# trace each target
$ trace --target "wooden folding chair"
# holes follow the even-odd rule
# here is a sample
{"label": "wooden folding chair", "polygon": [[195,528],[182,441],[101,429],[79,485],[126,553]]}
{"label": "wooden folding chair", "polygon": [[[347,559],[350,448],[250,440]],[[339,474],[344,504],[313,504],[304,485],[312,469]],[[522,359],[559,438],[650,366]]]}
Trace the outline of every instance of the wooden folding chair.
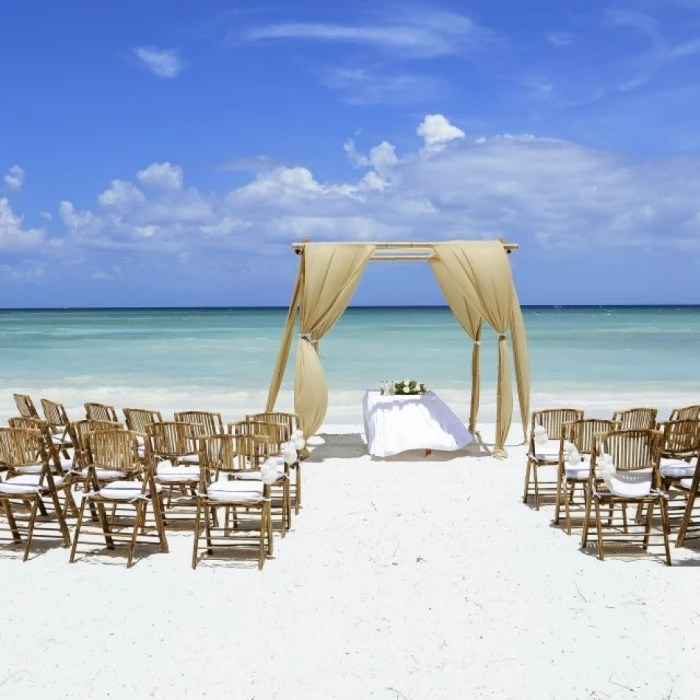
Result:
{"label": "wooden folding chair", "polygon": [[[601,439],[601,454],[593,452],[586,499],[586,511],[582,539],[582,548],[587,546],[591,517],[594,517],[597,534],[598,556],[602,561],[605,557],[605,542],[628,546],[640,537],[643,550],[648,551],[650,538],[653,533],[653,514],[655,506],[659,506],[666,563],[670,566],[669,529],[666,495],[662,490],[660,470],[661,435],[658,431],[634,429],[607,433]],[[647,507],[647,514],[642,523],[628,522],[627,505]],[[615,520],[616,506],[620,506],[621,520]],[[607,505],[608,510],[605,516],[602,511]]]}
{"label": "wooden folding chair", "polygon": [[13,396],[18,410],[20,414],[20,416],[28,418],[39,418],[37,410],[30,395],[19,394],[15,393]]}
{"label": "wooden folding chair", "polygon": [[696,539],[700,538],[700,519],[697,519],[697,515],[695,508],[697,501],[698,491],[700,487],[700,456],[695,460],[695,469],[692,477],[681,479],[675,486],[684,493],[686,498],[684,514],[682,519],[676,541],[676,547],[683,547],[688,539]]}
{"label": "wooden folding chair", "polygon": [[65,457],[68,456],[67,448],[73,447],[71,441],[68,429],[69,421],[67,413],[63,404],[55,402],[42,398],[41,401],[43,412],[52,434],[52,439],[59,449],[63,451]]}
{"label": "wooden folding chair", "polygon": [[[525,483],[523,502],[527,504],[529,496],[531,483],[534,489],[535,507],[539,511],[541,491],[555,496],[557,490],[558,478],[551,482],[540,482],[538,472],[541,467],[553,467],[557,469],[562,459],[561,448],[563,444],[562,439],[562,432],[566,424],[583,419],[583,410],[569,408],[536,411],[532,413],[526,468]],[[535,430],[539,425],[546,431],[548,439],[546,444],[538,444],[535,439]]]}
{"label": "wooden folding chair", "polygon": [[[555,512],[554,523],[558,525],[560,517],[560,509],[563,504],[565,510],[567,535],[571,535],[571,515],[570,508],[576,487],[581,487],[584,494],[584,514],[585,512],[585,487],[589,480],[592,455],[596,452],[599,438],[606,433],[619,429],[619,424],[611,420],[601,419],[582,419],[568,424],[568,430],[561,431],[568,434],[568,440],[575,446],[577,451],[583,459],[580,464],[573,465],[565,462],[564,448],[563,443],[560,450],[562,456],[559,466],[557,497]],[[566,440],[562,434],[562,443]]]}
{"label": "wooden folding chair", "polygon": [[657,417],[658,411],[654,408],[639,407],[615,412],[612,419],[620,424],[620,430],[631,430],[635,429],[642,430],[654,430],[657,426]]}
{"label": "wooden folding chair", "polygon": [[[259,466],[264,462],[273,463],[277,473],[277,477],[270,490],[271,500],[271,511],[273,518],[279,513],[279,518],[282,536],[291,528],[292,506],[290,482],[290,466],[285,463],[282,456],[282,445],[289,441],[290,435],[287,423],[268,422],[261,420],[246,420],[227,424],[228,433],[236,435],[252,435],[264,438],[264,453],[256,457],[249,457],[250,462],[257,461]],[[262,471],[258,468],[246,472],[241,478],[262,480]]]}
{"label": "wooden folding chair", "polygon": [[669,421],[686,420],[700,420],[700,405],[693,405],[685,407],[673,409],[670,414]]}
{"label": "wooden folding chair", "polygon": [[119,419],[116,410],[114,406],[100,403],[85,403],[86,417],[89,420],[94,420],[118,423]]}
{"label": "wooden folding chair", "polygon": [[217,435],[224,434],[224,426],[221,413],[205,411],[185,411],[174,413],[174,421],[179,422],[193,424],[198,424],[203,426],[202,435]]}
{"label": "wooden folding chair", "polygon": [[[287,441],[292,437],[294,433],[298,428],[298,419],[296,414],[284,412],[263,412],[259,413],[246,415],[246,421],[259,421],[284,424],[287,428],[289,437],[288,436]],[[302,470],[301,466],[303,459],[299,458],[296,462],[291,465],[285,465],[285,470],[290,479],[290,491],[295,514],[298,515],[302,504]],[[292,472],[295,479],[291,479]]]}
{"label": "wooden folding chair", "polygon": [[0,460],[9,467],[8,477],[0,483],[0,500],[15,544],[23,544],[14,510],[17,500],[29,508],[29,517],[27,525],[23,561],[27,561],[36,527],[38,509],[44,517],[48,515],[45,505],[45,499],[51,499],[64,546],[70,546],[70,536],[64,515],[58,496],[59,490],[70,490],[70,482],[60,472],[60,465],[56,474],[53,473],[50,454],[46,446],[44,436],[40,430],[20,428],[0,428]]}
{"label": "wooden folding chair", "polygon": [[[267,552],[270,556],[273,550],[272,523],[270,510],[269,487],[261,481],[240,478],[243,472],[258,468],[257,457],[265,452],[265,437],[250,435],[226,435],[203,436],[199,442],[200,481],[198,490],[192,561],[192,567],[196,569],[200,551],[205,549],[210,556],[214,556],[214,550],[257,547],[259,571],[263,568]],[[219,507],[224,508],[224,521],[221,527],[215,510]],[[233,523],[229,527],[229,513],[233,510]]]}
{"label": "wooden folding chair", "polygon": [[[107,549],[113,550],[117,539],[128,544],[127,568],[131,568],[139,533],[145,534],[148,506],[152,506],[158,543],[163,554],[169,551],[165,532],[159,495],[160,490],[155,483],[149,464],[144,465],[139,454],[137,433],[125,430],[113,429],[90,432],[86,435],[88,458],[88,473],[70,558],[74,562],[82,528],[86,506],[96,508]],[[131,533],[116,532],[115,517],[110,524],[105,509],[106,504],[114,507],[133,506],[135,512]],[[103,483],[98,476],[99,469],[122,472],[126,478]]]}

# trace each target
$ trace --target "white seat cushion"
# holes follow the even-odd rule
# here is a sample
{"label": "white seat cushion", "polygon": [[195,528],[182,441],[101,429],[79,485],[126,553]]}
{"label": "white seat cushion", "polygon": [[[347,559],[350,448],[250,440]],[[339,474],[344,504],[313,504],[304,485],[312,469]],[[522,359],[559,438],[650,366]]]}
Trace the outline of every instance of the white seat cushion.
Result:
{"label": "white seat cushion", "polygon": [[690,490],[692,485],[692,478],[683,478],[679,483],[679,484],[683,489]]}
{"label": "white seat cushion", "polygon": [[[118,501],[126,501],[139,498],[142,494],[142,482],[138,481],[125,481],[116,481],[111,483],[100,490],[99,495],[106,499]],[[163,489],[156,484],[158,494]],[[150,496],[150,489],[146,488],[146,495]]]}
{"label": "white seat cushion", "polygon": [[[248,471],[240,472],[236,473],[235,477],[237,480],[250,481],[262,481],[262,470],[250,470]],[[277,468],[277,479],[279,480],[287,477],[283,469]]]}
{"label": "white seat cushion", "polygon": [[579,464],[574,466],[568,463],[565,466],[565,474],[567,479],[574,480],[584,480],[588,479],[590,472],[590,457],[586,457]]}
{"label": "white seat cushion", "polygon": [[70,438],[68,434],[62,435],[64,434],[52,434],[51,437],[52,443],[59,446],[63,445],[68,446],[72,445]]}
{"label": "white seat cushion", "polygon": [[560,451],[560,442],[557,440],[550,440],[546,443],[541,445],[535,443],[535,451],[534,455],[535,459],[545,461],[554,461],[558,460]]}
{"label": "white seat cushion", "polygon": [[609,475],[604,475],[604,481],[610,492],[614,495],[623,498],[642,498],[649,495],[652,484],[652,474],[650,470],[628,472],[619,471]]}
{"label": "white seat cushion", "polygon": [[226,502],[245,503],[258,502],[264,499],[262,483],[258,482],[244,481],[235,480],[233,481],[221,481],[211,484],[207,490],[207,495],[210,499]]}
{"label": "white seat cushion", "polygon": [[156,472],[156,481],[164,483],[195,482],[199,482],[200,472],[199,466],[194,465],[174,466],[169,462],[164,462],[158,465]]}
{"label": "white seat cushion", "polygon": [[685,460],[662,458],[661,463],[661,472],[663,477],[678,478],[686,478],[694,476],[696,465],[683,461]]}
{"label": "white seat cushion", "polygon": [[194,454],[192,455],[185,455],[177,458],[178,462],[186,464],[199,464],[199,454]]}
{"label": "white seat cushion", "polygon": [[[18,476],[10,478],[3,482],[0,482],[0,493],[13,494],[36,494],[39,486],[40,474],[23,474]],[[63,481],[63,477],[55,476],[54,483],[56,487],[60,486]],[[44,486],[42,490],[45,491],[47,485],[44,481]]]}
{"label": "white seat cushion", "polygon": [[[41,464],[27,465],[15,467],[14,470],[21,474],[40,474],[43,467],[42,463]],[[70,472],[72,468],[72,460],[70,459],[61,458],[60,461],[61,467],[64,472]],[[50,462],[52,473],[56,474],[57,470],[52,459]]]}
{"label": "white seat cushion", "polygon": [[[95,470],[98,481],[108,481],[112,480],[123,479],[126,477],[126,473],[120,471],[101,468],[97,468]],[[83,478],[87,477],[87,469],[82,469],[75,472],[78,476]]]}

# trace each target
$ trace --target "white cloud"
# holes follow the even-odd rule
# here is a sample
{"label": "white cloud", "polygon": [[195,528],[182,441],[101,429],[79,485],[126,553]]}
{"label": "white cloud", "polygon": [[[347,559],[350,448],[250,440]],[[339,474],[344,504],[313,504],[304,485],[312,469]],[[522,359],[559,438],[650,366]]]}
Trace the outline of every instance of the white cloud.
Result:
{"label": "white cloud", "polygon": [[25,229],[23,226],[23,216],[15,214],[11,207],[9,200],[5,197],[0,197],[0,250],[7,251],[31,249],[40,245],[44,239],[44,229]]}
{"label": "white cloud", "polygon": [[164,78],[174,78],[187,68],[188,64],[180,58],[175,50],[171,49],[159,49],[151,47],[138,47],[132,50],[147,69],[155,75]]}
{"label": "white cloud", "polygon": [[249,28],[243,38],[249,41],[298,39],[351,44],[372,47],[411,57],[435,57],[462,53],[480,46],[491,37],[491,33],[463,14],[434,9],[405,11],[399,16],[379,19],[372,17],[363,23],[351,24],[337,24],[317,22],[294,22],[273,24]]}
{"label": "white cloud", "polygon": [[432,115],[427,115],[417,129],[417,134],[423,138],[427,149],[439,149],[452,140],[465,138],[465,133],[459,128],[454,126],[441,114],[434,114]]}
{"label": "white cloud", "polygon": [[168,190],[177,190],[182,188],[183,182],[183,174],[182,169],[178,166],[174,166],[167,162],[162,163],[153,163],[146,168],[137,172],[137,178],[144,186],[158,188]]}
{"label": "white cloud", "polygon": [[131,183],[118,179],[114,179],[111,183],[110,187],[98,196],[98,202],[103,206],[111,206],[118,207],[131,204],[135,202],[140,202],[145,200],[145,196],[143,192]]}
{"label": "white cloud", "polygon": [[355,105],[362,105],[389,102],[395,104],[411,104],[438,98],[443,91],[442,80],[432,76],[391,72],[386,69],[358,68],[328,67],[320,75],[321,82],[324,86],[340,91],[345,102]]}
{"label": "white cloud", "polygon": [[13,192],[20,192],[24,183],[25,177],[25,172],[19,165],[15,165],[9,168],[8,172],[4,177],[4,182],[7,189]]}
{"label": "white cloud", "polygon": [[567,32],[561,31],[556,31],[554,32],[550,32],[547,36],[547,40],[554,46],[558,48],[569,46],[573,41],[573,35]]}

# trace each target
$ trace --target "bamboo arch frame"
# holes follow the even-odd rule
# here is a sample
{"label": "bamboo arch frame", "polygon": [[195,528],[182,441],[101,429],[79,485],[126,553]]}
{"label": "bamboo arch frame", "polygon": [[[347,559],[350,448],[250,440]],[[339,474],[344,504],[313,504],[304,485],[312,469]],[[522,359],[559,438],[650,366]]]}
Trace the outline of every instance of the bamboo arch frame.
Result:
{"label": "bamboo arch frame", "polygon": [[[504,443],[511,423],[513,403],[506,337],[510,332],[521,416],[525,434],[529,411],[530,385],[527,343],[522,315],[506,255],[518,249],[519,245],[502,240],[493,241],[331,243],[312,243],[306,240],[291,244],[300,261],[281,345],[273,372],[266,408],[267,412],[274,410],[290,352],[297,316],[301,319],[295,374],[295,408],[302,430],[309,436],[315,433],[322,423],[327,410],[328,392],[318,354],[318,341],[334,324],[346,309],[369,261],[428,261],[450,308],[473,342],[472,357],[472,380],[469,431],[476,432],[480,393],[480,346],[483,320],[498,333],[499,363],[495,457],[505,457]],[[307,258],[311,261],[311,270],[307,271]]]}

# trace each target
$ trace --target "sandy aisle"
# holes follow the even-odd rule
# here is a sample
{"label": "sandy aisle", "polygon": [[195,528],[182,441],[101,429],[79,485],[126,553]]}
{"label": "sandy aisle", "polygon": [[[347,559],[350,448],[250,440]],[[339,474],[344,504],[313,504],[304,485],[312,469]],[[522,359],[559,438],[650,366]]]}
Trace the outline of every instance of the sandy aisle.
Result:
{"label": "sandy aisle", "polygon": [[700,565],[698,550],[674,550],[673,569],[654,559],[600,561],[579,550],[577,534],[570,538],[551,525],[551,508],[536,512],[521,503],[524,448],[513,448],[506,463],[472,456],[445,461],[439,456],[372,463],[357,435],[332,436],[305,467],[305,507],[285,541],[276,540],[276,555],[260,574],[252,565],[202,564],[195,573],[189,567],[191,534],[169,534],[171,554],[148,556],[129,572],[121,562],[93,556],[68,566],[68,552],[56,548],[23,565],[15,553],[0,553],[0,577],[4,601],[0,653],[0,698],[32,698],[284,698],[422,700],[480,698],[572,698],[698,698],[700,604],[697,575],[686,567]]}

